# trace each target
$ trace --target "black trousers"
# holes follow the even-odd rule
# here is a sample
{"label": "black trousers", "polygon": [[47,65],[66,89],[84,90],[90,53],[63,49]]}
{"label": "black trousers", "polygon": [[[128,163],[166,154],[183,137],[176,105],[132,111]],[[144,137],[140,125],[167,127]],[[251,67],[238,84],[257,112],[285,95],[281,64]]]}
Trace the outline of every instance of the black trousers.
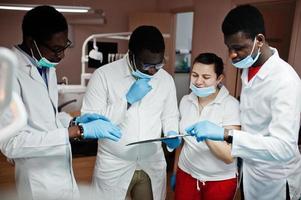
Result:
{"label": "black trousers", "polygon": [[287,181],[286,183],[286,200],[290,200],[289,190],[289,186]]}

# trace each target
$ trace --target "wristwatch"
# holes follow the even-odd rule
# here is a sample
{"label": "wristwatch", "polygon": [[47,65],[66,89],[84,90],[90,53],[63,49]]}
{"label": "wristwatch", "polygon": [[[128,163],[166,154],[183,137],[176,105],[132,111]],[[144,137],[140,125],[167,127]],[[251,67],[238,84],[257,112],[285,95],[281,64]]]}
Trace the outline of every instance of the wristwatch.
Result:
{"label": "wristwatch", "polygon": [[225,140],[228,144],[232,144],[233,138],[233,130],[227,129],[226,128],[227,134],[227,138]]}
{"label": "wristwatch", "polygon": [[79,139],[82,139],[80,140],[84,139],[84,130],[82,126],[83,125],[78,124],[80,125],[77,125],[80,131],[80,134]]}
{"label": "wristwatch", "polygon": [[76,118],[78,117],[74,117],[71,121],[70,120],[69,127],[77,125]]}

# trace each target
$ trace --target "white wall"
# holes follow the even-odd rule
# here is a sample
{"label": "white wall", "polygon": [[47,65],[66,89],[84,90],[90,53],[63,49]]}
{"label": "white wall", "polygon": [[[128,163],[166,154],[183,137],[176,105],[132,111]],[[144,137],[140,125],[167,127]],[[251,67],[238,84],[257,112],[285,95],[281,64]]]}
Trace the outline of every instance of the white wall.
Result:
{"label": "white wall", "polygon": [[177,20],[176,24],[176,49],[186,49],[191,50],[192,37],[193,25],[193,12],[186,12],[184,13],[178,13],[176,19]]}

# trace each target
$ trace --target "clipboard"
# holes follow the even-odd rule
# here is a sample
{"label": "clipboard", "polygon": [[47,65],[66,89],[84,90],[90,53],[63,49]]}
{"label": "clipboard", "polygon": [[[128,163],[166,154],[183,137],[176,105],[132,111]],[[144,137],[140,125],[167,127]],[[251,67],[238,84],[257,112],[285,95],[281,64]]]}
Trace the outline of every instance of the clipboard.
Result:
{"label": "clipboard", "polygon": [[161,142],[165,140],[177,138],[182,138],[188,136],[193,136],[189,134],[185,134],[183,135],[172,135],[159,138],[151,139],[144,140],[135,142],[133,142],[125,145],[128,146],[132,145],[141,144],[155,142]]}

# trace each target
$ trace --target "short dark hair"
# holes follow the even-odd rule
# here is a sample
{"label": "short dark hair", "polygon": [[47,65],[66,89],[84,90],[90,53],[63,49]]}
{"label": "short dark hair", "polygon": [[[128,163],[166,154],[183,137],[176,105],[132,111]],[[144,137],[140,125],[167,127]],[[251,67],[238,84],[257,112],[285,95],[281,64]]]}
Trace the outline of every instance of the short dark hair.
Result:
{"label": "short dark hair", "polygon": [[213,53],[201,53],[195,58],[193,64],[198,63],[206,64],[211,65],[209,64],[214,64],[214,70],[218,77],[222,74],[223,74],[224,67],[223,60],[215,54]]}
{"label": "short dark hair", "polygon": [[162,33],[156,27],[152,26],[143,25],[138,27],[132,32],[129,42],[129,50],[135,54],[139,55],[139,54],[142,50],[146,49],[152,52],[153,53],[164,53],[165,49],[164,39]]}
{"label": "short dark hair", "polygon": [[240,32],[241,32],[245,33],[247,37],[251,38],[253,40],[257,34],[263,34],[265,37],[265,31],[264,20],[262,15],[259,10],[255,7],[250,5],[240,5],[230,11],[225,18],[222,24],[222,30],[224,35],[227,36]]}
{"label": "short dark hair", "polygon": [[53,34],[66,31],[68,30],[68,27],[67,22],[64,16],[58,11],[53,7],[45,5],[41,6],[38,6],[34,8],[26,13],[23,19],[22,27],[23,35],[23,39],[27,36],[29,36],[36,40],[41,41],[45,41],[49,40],[52,36]]}

